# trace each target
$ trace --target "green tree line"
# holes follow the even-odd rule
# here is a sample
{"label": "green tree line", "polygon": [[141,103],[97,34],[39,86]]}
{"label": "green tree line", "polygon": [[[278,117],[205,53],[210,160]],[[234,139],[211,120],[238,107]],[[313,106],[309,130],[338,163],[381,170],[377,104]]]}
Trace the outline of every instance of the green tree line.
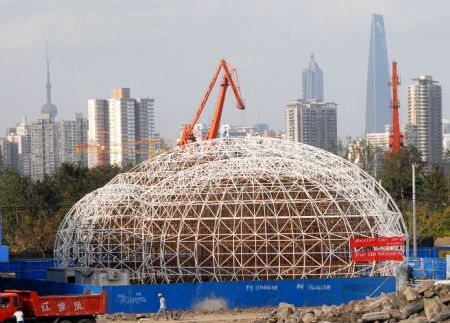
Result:
{"label": "green tree line", "polygon": [[370,146],[366,141],[361,139],[355,140],[349,137],[337,141],[333,148],[334,153],[354,163],[377,179],[392,197],[404,216],[410,236],[412,236],[412,164],[416,164],[416,206],[417,232],[419,239],[426,237],[433,237],[450,236],[450,166],[448,162],[450,158],[450,153],[444,154],[444,161],[439,165],[434,165],[431,169],[426,167],[417,149],[409,146],[403,147],[396,153],[386,153],[379,148]]}
{"label": "green tree line", "polygon": [[13,169],[4,169],[0,174],[0,202],[2,214],[3,244],[10,246],[11,252],[38,252],[43,254],[52,250],[57,230],[64,216],[74,204],[86,194],[104,185],[120,172],[121,168],[110,166],[101,166],[91,169],[69,165],[62,165],[53,175],[47,176],[41,180],[34,181],[28,177],[22,176]]}
{"label": "green tree line", "polygon": [[[20,175],[13,169],[0,169],[0,202],[2,213],[3,243],[9,245],[12,252],[38,252],[43,254],[53,249],[56,233],[64,216],[76,202],[86,194],[104,185],[120,172],[126,170],[111,166],[102,166],[91,169],[63,164],[56,173],[37,181]],[[370,147],[363,141],[359,141],[358,145],[348,137],[345,142],[341,142],[336,147],[335,153],[357,164],[376,178],[394,199],[404,216],[412,237],[412,187],[411,164],[416,163],[417,221],[418,237],[434,237],[450,235],[450,178],[441,164],[427,170],[417,150],[410,147],[403,148],[397,153],[381,156],[382,168],[377,170],[376,165],[380,152]]]}
{"label": "green tree line", "polygon": [[416,169],[416,205],[417,233],[420,243],[420,238],[431,237],[435,238],[450,235],[450,177],[443,164],[439,165],[434,165],[431,169],[427,168],[421,159],[418,151],[412,147],[401,148],[397,153],[387,154],[384,160],[383,167],[379,173],[378,178],[381,182],[382,186],[390,193],[402,212],[405,218],[410,236],[412,237],[412,165],[414,162]]}

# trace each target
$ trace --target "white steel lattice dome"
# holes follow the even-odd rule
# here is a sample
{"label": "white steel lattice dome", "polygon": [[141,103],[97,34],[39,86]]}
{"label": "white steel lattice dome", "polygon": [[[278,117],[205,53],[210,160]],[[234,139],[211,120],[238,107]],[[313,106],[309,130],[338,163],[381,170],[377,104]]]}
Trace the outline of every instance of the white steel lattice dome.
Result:
{"label": "white steel lattice dome", "polygon": [[348,277],[363,275],[393,275],[395,263],[390,261],[355,265],[350,258],[349,239],[355,237],[406,236],[405,225],[401,214],[389,195],[374,179],[356,166],[326,151],[303,144],[280,140],[255,137],[220,139],[190,144],[141,164],[130,171],[117,176],[105,186],[87,195],[74,205],[65,217],[57,235],[54,251],[61,267],[70,266],[129,269],[134,283],[285,279],[299,278]]}

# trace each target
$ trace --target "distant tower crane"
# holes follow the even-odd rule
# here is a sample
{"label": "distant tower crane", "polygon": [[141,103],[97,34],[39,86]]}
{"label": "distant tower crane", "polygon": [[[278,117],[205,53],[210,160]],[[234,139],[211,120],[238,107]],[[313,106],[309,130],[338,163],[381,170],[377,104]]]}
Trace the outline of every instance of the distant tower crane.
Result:
{"label": "distant tower crane", "polygon": [[390,153],[399,151],[400,147],[403,147],[404,143],[404,134],[400,133],[399,120],[399,115],[398,111],[399,107],[398,92],[398,85],[400,85],[400,82],[397,70],[397,62],[393,60],[392,67],[392,79],[390,83],[392,87],[392,101],[391,105],[392,109],[392,130],[390,134],[389,143],[389,151]]}
{"label": "distant tower crane", "polygon": [[[99,144],[90,144],[86,143],[77,145],[73,148],[75,153],[80,153],[87,149],[92,149],[97,155],[99,159],[98,165],[104,166],[108,164],[107,159],[108,155],[114,154],[133,155],[148,155],[148,159],[152,159],[156,155],[163,152],[160,148],[161,144],[159,138],[155,139],[151,137],[145,138],[141,140],[137,141],[124,141],[118,144],[110,144],[106,142],[107,131],[103,130],[101,132],[101,140]],[[132,146],[136,147],[140,145],[145,145],[148,144],[148,150],[144,149],[144,150],[133,149]]]}
{"label": "distant tower crane", "polygon": [[[210,128],[204,140],[216,139],[220,123],[226,92],[229,85],[230,85],[232,89],[237,102],[237,108],[241,110],[246,109],[242,99],[240,91],[239,82],[237,76],[236,69],[232,67],[223,59],[221,59],[220,63],[206,92],[198,110],[190,125],[185,126],[181,135],[178,145],[184,145],[190,142],[195,142],[196,139],[193,133],[193,129],[199,118],[214,86],[221,70],[223,69],[224,73],[221,85],[222,88],[217,102],[214,117]],[[234,78],[232,77],[234,72]]]}

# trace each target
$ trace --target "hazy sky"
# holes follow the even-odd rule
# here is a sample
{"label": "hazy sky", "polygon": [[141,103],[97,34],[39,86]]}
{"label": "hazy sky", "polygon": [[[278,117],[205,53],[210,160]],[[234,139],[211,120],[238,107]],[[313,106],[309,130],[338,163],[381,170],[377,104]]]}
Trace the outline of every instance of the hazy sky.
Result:
{"label": "hazy sky", "polygon": [[[180,124],[190,122],[202,98],[220,58],[224,57],[238,69],[242,94],[246,103],[246,112],[237,111],[232,95],[228,95],[222,122],[252,124],[265,122],[275,129],[284,129],[284,105],[292,99],[301,96],[301,70],[307,65],[311,51],[324,72],[324,92],[326,100],[338,103],[338,135],[362,136],[364,129],[366,85],[371,13],[384,14],[389,60],[397,59],[403,83],[401,87],[401,123],[405,121],[407,106],[405,99],[406,85],[420,74],[431,74],[443,86],[443,116],[449,116],[448,100],[450,89],[450,1],[388,0],[272,1],[264,0],[144,1],[122,0],[87,1],[71,0],[38,1],[0,0],[0,129],[14,125],[24,115],[34,121],[39,115],[41,106],[45,101],[45,43],[49,41],[54,102],[59,108],[59,118],[68,119],[76,112],[87,114],[87,99],[92,98],[109,98],[113,87],[130,87],[132,96],[155,98],[157,129],[163,137],[176,138]],[[214,92],[203,120],[210,120],[216,99]]]}

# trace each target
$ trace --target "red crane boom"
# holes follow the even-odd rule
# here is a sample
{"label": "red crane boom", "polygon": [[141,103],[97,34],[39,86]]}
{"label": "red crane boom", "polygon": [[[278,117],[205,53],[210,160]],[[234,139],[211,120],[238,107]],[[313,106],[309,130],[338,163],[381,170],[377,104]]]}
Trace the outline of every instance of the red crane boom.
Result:
{"label": "red crane boom", "polygon": [[196,140],[192,133],[193,129],[199,118],[214,86],[221,70],[223,69],[224,73],[221,85],[222,88],[217,102],[214,117],[210,128],[204,140],[216,139],[219,127],[226,93],[228,86],[231,86],[233,92],[237,103],[237,108],[241,110],[246,109],[241,96],[238,79],[234,80],[231,74],[236,71],[235,69],[230,67],[224,59],[221,59],[220,63],[206,92],[198,110],[191,123],[184,128],[180,139],[177,145],[183,145]]}
{"label": "red crane boom", "polygon": [[392,111],[392,132],[390,133],[389,144],[389,153],[396,152],[404,145],[404,135],[400,133],[399,118],[399,113],[398,111],[399,107],[398,90],[398,86],[400,83],[397,70],[397,62],[393,60],[392,67],[392,79],[390,83],[392,87],[392,101],[391,105]]}

